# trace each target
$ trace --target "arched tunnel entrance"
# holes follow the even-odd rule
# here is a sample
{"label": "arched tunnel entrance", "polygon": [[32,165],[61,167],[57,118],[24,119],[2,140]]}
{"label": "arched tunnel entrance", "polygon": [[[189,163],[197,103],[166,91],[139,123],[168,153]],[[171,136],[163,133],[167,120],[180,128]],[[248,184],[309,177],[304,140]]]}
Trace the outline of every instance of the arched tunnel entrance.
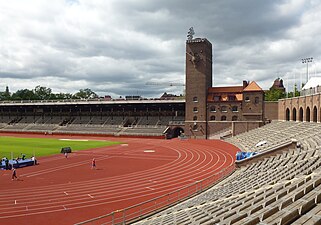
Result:
{"label": "arched tunnel entrance", "polygon": [[174,128],[170,129],[172,128],[167,129],[166,136],[166,138],[170,139],[172,138],[176,138],[180,136],[184,135],[184,129],[180,127],[176,127]]}

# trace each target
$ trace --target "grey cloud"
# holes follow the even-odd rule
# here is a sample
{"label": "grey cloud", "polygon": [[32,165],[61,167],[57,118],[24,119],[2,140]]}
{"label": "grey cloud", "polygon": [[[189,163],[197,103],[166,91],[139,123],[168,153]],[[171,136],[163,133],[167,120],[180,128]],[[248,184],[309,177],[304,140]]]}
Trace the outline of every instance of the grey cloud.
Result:
{"label": "grey cloud", "polygon": [[[304,73],[305,68],[299,60],[304,57],[314,57],[316,63],[310,66],[316,71],[321,71],[321,65],[317,61],[320,54],[321,26],[320,6],[313,1],[293,0],[276,1],[238,0],[203,0],[199,1],[189,0],[158,0],[154,1],[146,0],[131,1],[127,0],[92,1],[86,0],[57,0],[50,7],[46,1],[30,1],[24,5],[18,0],[0,3],[1,18],[0,23],[0,79],[16,83],[15,85],[8,83],[8,86],[32,88],[24,80],[33,78],[41,84],[48,85],[54,90],[73,93],[82,88],[89,88],[102,94],[131,95],[138,93],[142,95],[159,97],[164,91],[182,93],[182,87],[146,86],[146,82],[152,80],[156,82],[171,81],[184,81],[185,63],[185,43],[188,27],[193,26],[197,37],[205,37],[212,42],[214,55],[213,73],[214,85],[239,85],[244,80],[255,79],[264,88],[268,88],[277,76],[288,76],[289,80],[294,81],[291,77]],[[4,84],[0,83],[1,90]]]}

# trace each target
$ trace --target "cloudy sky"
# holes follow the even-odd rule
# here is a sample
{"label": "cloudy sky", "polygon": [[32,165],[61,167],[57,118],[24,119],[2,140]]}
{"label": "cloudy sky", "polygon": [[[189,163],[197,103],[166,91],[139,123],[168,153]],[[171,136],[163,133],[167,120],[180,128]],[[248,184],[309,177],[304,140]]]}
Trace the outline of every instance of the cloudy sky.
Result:
{"label": "cloudy sky", "polygon": [[[294,82],[304,82],[306,78],[306,65],[301,62],[302,58],[313,57],[313,62],[309,64],[309,76],[321,76],[321,7],[320,0],[271,0],[267,1],[251,0],[102,0],[30,0],[26,1],[16,0],[0,0],[0,92],[8,85],[12,92],[25,88],[32,89],[38,85],[49,87],[56,93],[62,92],[75,93],[80,89],[89,88],[101,95],[111,95],[115,97],[129,95],[140,95],[146,97],[158,97],[165,91],[176,94],[183,93],[184,86],[168,86],[169,82],[184,83],[185,77],[185,43],[188,30],[193,25],[196,37],[206,37],[213,45],[213,80],[215,86],[230,85],[241,85],[242,80],[255,80],[264,89],[269,88],[275,78],[281,77],[289,88],[293,87]],[[146,85],[146,82],[155,82],[159,85]]]}

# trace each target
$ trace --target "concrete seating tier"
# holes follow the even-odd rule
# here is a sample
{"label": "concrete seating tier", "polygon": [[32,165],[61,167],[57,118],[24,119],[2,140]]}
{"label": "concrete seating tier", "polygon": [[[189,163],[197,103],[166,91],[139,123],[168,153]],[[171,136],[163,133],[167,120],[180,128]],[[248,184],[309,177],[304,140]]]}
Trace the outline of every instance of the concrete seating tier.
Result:
{"label": "concrete seating tier", "polygon": [[[176,205],[136,223],[139,224],[251,224],[321,224],[321,124],[314,123],[282,122],[278,121],[226,140],[241,146],[243,151],[265,151],[279,144],[295,139],[302,144],[301,148],[292,149],[247,165],[238,169],[231,175],[205,192],[186,201]],[[256,148],[256,144],[264,139],[268,142],[264,145]]]}
{"label": "concrete seating tier", "polygon": [[95,116],[81,116],[77,115],[73,116],[62,116],[49,115],[45,116],[26,116],[18,117],[0,116],[0,130],[12,132],[13,131],[35,132],[62,133],[92,133],[113,135],[117,136],[122,135],[154,136],[162,136],[168,124],[166,121],[170,121],[173,117],[163,117],[161,118],[157,116],[141,117],[141,118],[121,116],[109,116],[105,115]]}

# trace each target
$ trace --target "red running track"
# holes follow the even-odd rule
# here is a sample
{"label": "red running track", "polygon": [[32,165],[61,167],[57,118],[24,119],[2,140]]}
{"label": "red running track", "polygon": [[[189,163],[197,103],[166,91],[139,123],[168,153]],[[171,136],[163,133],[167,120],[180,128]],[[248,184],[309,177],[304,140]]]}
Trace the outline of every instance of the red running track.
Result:
{"label": "red running track", "polygon": [[[121,141],[126,144],[71,153],[66,160],[61,154],[39,159],[40,165],[18,169],[17,172],[19,181],[11,181],[11,171],[1,171],[0,182],[0,224],[25,224],[29,223],[34,225],[41,224],[51,225],[62,224],[72,224],[110,213],[173,191],[201,180],[233,164],[238,148],[225,142],[216,140],[176,140],[104,138],[95,139],[116,140]],[[91,159],[96,158],[97,170],[91,170]]]}

